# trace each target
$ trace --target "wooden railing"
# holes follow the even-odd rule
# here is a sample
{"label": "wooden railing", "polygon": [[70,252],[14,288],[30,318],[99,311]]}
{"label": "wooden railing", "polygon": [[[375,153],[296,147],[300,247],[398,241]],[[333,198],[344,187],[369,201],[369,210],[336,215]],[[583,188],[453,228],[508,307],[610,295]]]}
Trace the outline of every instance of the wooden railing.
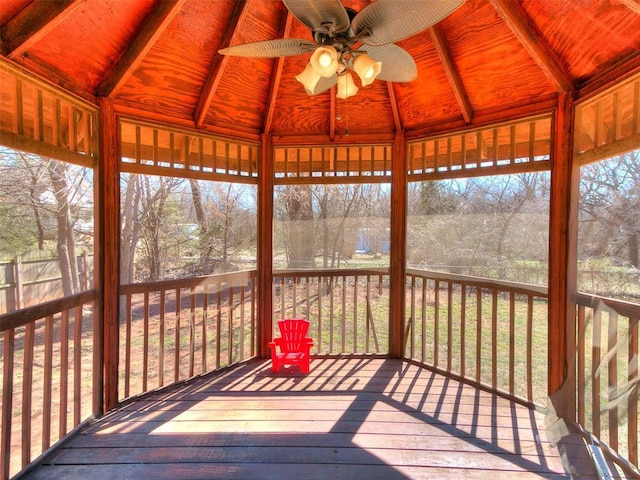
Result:
{"label": "wooden railing", "polygon": [[638,366],[640,305],[582,293],[576,296],[577,312],[577,356],[576,361],[577,383],[577,421],[603,443],[638,467],[638,391],[640,387],[640,377]]}
{"label": "wooden railing", "polygon": [[0,316],[0,330],[3,336],[1,345],[2,395],[0,478],[9,478],[17,473],[73,429],[97,413],[101,389],[101,368],[96,367],[99,338],[95,336],[99,329],[95,323],[94,309],[97,295],[93,290],[83,293],[9,313]]}
{"label": "wooden railing", "polygon": [[547,337],[548,307],[546,287],[445,273],[408,269],[407,274],[405,340],[405,356],[444,372],[525,402],[545,405],[547,388]]}
{"label": "wooden railing", "polygon": [[119,397],[123,399],[247,359],[255,355],[256,309],[256,270],[182,279],[120,286],[120,349],[119,368],[120,372]]}
{"label": "wooden railing", "polygon": [[310,334],[314,339],[313,354],[368,354],[388,352],[389,313],[388,269],[384,268],[365,269],[281,270],[274,272],[273,295],[274,336],[277,334],[277,319],[302,317],[311,321]]}

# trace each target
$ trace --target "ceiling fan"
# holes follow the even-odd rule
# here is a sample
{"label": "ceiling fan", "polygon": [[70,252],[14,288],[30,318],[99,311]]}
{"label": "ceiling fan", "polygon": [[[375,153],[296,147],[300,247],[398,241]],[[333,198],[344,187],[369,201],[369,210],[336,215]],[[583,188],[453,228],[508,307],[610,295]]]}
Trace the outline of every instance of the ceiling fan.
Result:
{"label": "ceiling fan", "polygon": [[309,95],[316,95],[328,90],[337,84],[337,98],[347,98],[357,93],[358,89],[349,70],[353,70],[359,77],[363,88],[377,79],[394,82],[409,82],[417,78],[417,66],[409,53],[393,43],[411,36],[439,22],[463,4],[465,0],[378,0],[368,5],[359,12],[344,7],[340,0],[282,0],[289,12],[312,31],[313,41],[291,38],[261,41],[232,46],[219,50],[219,54],[242,57],[258,57],[267,58],[298,55],[313,52],[305,70],[296,76]]}

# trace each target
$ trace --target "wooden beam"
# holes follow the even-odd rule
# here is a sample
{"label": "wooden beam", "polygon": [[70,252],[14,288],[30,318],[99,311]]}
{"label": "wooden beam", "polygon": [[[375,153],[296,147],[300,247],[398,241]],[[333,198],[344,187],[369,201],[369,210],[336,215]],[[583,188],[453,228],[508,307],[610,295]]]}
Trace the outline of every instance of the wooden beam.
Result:
{"label": "wooden beam", "polygon": [[558,96],[558,106],[554,119],[554,139],[552,147],[552,160],[550,204],[549,273],[548,360],[548,393],[556,414],[568,421],[575,421],[575,324],[575,295],[577,291],[577,274],[576,270],[579,173],[579,165],[573,161],[572,145],[573,127],[573,99],[571,93]]}
{"label": "wooden beam", "polygon": [[460,107],[463,118],[466,124],[470,124],[473,118],[474,112],[458,71],[454,63],[446,43],[441,26],[437,24],[430,28],[431,37],[441,62],[451,86],[455,97]]}
{"label": "wooden beam", "polygon": [[[272,75],[271,80],[270,91],[268,103],[267,114],[265,120],[263,131],[264,134],[270,134],[277,98],[285,57],[277,57],[274,73]],[[289,38],[293,17],[290,13],[287,13],[285,20],[283,29],[281,29],[281,38]]]}
{"label": "wooden beam", "polygon": [[97,89],[97,95],[104,97],[114,97],[150,50],[183,5],[186,0],[166,0],[157,3],[155,7],[147,17],[124,53],[101,83]]}
{"label": "wooden beam", "polygon": [[32,3],[23,9],[3,26],[1,35],[5,56],[14,59],[20,56],[29,48],[44,37],[58,26],[75,11],[84,4],[85,0],[64,0],[53,2],[45,1]]}
{"label": "wooden beam", "polygon": [[635,13],[640,15],[640,1],[636,0],[619,0],[620,2],[621,3],[630,9]]}
{"label": "wooden beam", "polygon": [[[209,108],[223,74],[229,58],[228,56],[216,53],[207,78],[204,84],[194,115],[196,128],[202,128]],[[244,24],[249,11],[246,0],[239,0],[234,3],[234,9],[227,23],[227,27],[222,38],[220,48],[225,48],[231,45],[232,41],[238,36],[241,28]]]}
{"label": "wooden beam", "polygon": [[258,240],[257,263],[257,285],[258,307],[257,317],[258,321],[257,330],[257,336],[258,342],[257,355],[262,358],[268,357],[268,342],[272,339],[273,323],[273,292],[272,288],[273,280],[273,200],[274,181],[273,150],[271,139],[269,135],[262,135],[261,158],[259,169],[258,196],[258,221],[257,230]]}
{"label": "wooden beam", "polygon": [[114,409],[118,401],[119,297],[118,293],[119,277],[119,237],[120,225],[119,164],[116,116],[111,99],[99,98],[98,103],[100,111],[100,161],[97,173],[96,210],[96,260],[95,287],[100,293],[99,306],[96,310],[97,327],[95,331],[94,348],[100,350],[96,356],[99,360],[93,371],[97,382],[93,384],[97,387],[103,385],[103,388],[98,388],[94,397],[94,412],[99,414]]}
{"label": "wooden beam", "polygon": [[559,60],[556,55],[547,44],[545,38],[539,33],[522,7],[516,0],[490,0],[493,6],[538,66],[547,77],[559,93],[565,93],[574,90],[574,83],[569,73]]}
{"label": "wooden beam", "polygon": [[402,358],[404,353],[404,338],[403,331],[405,315],[406,251],[406,228],[407,194],[406,147],[404,133],[399,130],[395,137],[392,160],[393,164],[391,180],[391,199],[390,238],[391,249],[390,258],[390,283],[389,302],[390,306],[389,345],[389,354],[395,358]]}
{"label": "wooden beam", "polygon": [[394,87],[392,82],[387,82],[387,88],[392,111],[392,114],[394,119],[395,131],[399,132],[403,131],[403,127],[402,122],[400,117],[399,108],[395,91]]}

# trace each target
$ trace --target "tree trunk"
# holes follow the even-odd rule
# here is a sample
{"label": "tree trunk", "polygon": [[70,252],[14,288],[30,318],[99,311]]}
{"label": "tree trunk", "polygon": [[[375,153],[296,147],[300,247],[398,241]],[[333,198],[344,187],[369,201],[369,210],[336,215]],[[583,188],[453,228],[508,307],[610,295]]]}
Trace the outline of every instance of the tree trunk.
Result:
{"label": "tree trunk", "polygon": [[638,268],[639,266],[639,246],[638,235],[634,233],[628,234],[628,241],[629,261],[633,267]]}
{"label": "tree trunk", "polygon": [[56,214],[57,230],[57,250],[59,258],[63,290],[65,296],[71,295],[77,292],[79,287],[78,280],[77,265],[73,256],[75,253],[75,243],[68,201],[68,187],[65,175],[65,168],[63,164],[55,160],[50,160],[48,164],[48,169],[54,192],[57,204]]}

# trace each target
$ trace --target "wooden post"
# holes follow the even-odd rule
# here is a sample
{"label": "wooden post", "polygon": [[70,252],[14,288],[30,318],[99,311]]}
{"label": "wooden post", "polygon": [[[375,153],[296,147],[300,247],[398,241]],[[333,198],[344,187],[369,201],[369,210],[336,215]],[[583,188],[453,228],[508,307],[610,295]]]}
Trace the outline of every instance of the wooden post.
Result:
{"label": "wooden post", "polygon": [[262,358],[268,357],[268,343],[272,338],[273,318],[272,272],[273,264],[273,197],[274,185],[273,152],[271,138],[268,134],[262,134],[261,160],[259,167],[258,194],[258,203],[257,207],[258,217],[257,231],[258,235],[257,260],[257,282],[258,312],[257,335],[258,342],[257,355]]}
{"label": "wooden post", "polygon": [[397,132],[395,138],[392,162],[391,191],[390,243],[391,247],[390,258],[390,286],[389,313],[390,317],[389,334],[389,354],[395,358],[402,358],[404,350],[403,337],[403,328],[405,312],[406,245],[407,183],[405,141],[403,132]]}
{"label": "wooden post", "polygon": [[119,249],[119,165],[116,117],[112,101],[102,97],[97,99],[100,112],[100,146],[99,165],[97,169],[97,188],[95,202],[97,206],[96,238],[97,242],[94,255],[95,287],[100,294],[99,305],[96,311],[96,327],[94,331],[94,346],[97,360],[94,371],[94,411],[99,415],[116,407],[118,399],[118,357],[119,321],[118,317]]}
{"label": "wooden post", "polygon": [[23,306],[23,294],[22,271],[21,273],[22,265],[22,261],[21,256],[16,256],[14,263],[14,270],[13,274],[14,282],[14,306],[13,310],[20,310]]}
{"label": "wooden post", "polygon": [[579,173],[579,166],[573,163],[573,99],[572,92],[558,96],[558,105],[554,119],[554,132],[552,150],[551,191],[550,205],[549,276],[548,288],[549,294],[548,357],[548,393],[557,415],[569,421],[575,421],[575,347],[576,343],[575,330],[575,306],[574,297],[577,287],[577,213]]}

